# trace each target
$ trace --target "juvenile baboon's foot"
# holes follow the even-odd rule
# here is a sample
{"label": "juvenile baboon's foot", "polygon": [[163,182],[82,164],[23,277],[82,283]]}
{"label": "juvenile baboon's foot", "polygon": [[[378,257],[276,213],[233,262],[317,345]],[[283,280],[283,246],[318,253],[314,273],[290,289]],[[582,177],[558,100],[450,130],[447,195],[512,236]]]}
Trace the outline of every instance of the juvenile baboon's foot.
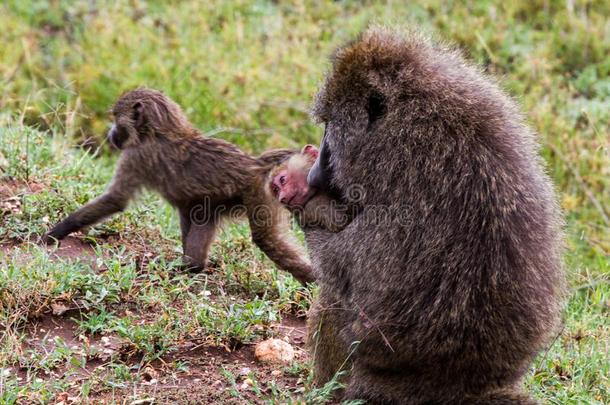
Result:
{"label": "juvenile baboon's foot", "polygon": [[205,262],[195,261],[187,256],[183,256],[182,263],[180,267],[180,271],[194,274],[203,273],[201,272],[212,273],[211,269],[207,266],[208,264],[206,260]]}

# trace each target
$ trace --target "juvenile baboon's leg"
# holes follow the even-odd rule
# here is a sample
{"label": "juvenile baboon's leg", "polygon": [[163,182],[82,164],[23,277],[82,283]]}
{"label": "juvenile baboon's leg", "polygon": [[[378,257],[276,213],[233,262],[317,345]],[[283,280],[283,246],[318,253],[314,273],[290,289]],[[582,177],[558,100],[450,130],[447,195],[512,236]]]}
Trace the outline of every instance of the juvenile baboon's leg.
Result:
{"label": "juvenile baboon's leg", "polygon": [[184,250],[186,243],[187,237],[191,227],[190,207],[180,207],[178,210],[179,214],[181,234],[181,238],[183,249]]}
{"label": "juvenile baboon's leg", "polygon": [[[307,328],[308,332],[307,341],[307,345],[312,356],[314,365],[314,375],[316,385],[322,386],[333,378],[339,371],[348,371],[351,367],[351,361],[349,357],[349,349],[339,336],[339,332],[345,324],[347,315],[345,311],[341,310],[338,303],[334,300],[334,296],[328,293],[323,285],[318,298],[314,303],[309,311]],[[340,379],[345,380],[347,376]]]}
{"label": "juvenile baboon's leg", "polygon": [[180,221],[185,265],[186,265],[189,271],[202,271],[206,267],[209,250],[215,236],[217,225],[217,221],[213,219],[208,219],[199,223],[191,218],[189,209],[179,209]]}
{"label": "juvenile baboon's leg", "polygon": [[277,265],[282,269],[289,272],[299,281],[304,284],[315,281],[312,267],[305,258],[305,255],[289,232],[289,223],[285,214],[281,207],[275,201],[267,200],[261,202],[259,198],[258,204],[253,201],[245,201],[247,209],[248,218],[254,243]]}

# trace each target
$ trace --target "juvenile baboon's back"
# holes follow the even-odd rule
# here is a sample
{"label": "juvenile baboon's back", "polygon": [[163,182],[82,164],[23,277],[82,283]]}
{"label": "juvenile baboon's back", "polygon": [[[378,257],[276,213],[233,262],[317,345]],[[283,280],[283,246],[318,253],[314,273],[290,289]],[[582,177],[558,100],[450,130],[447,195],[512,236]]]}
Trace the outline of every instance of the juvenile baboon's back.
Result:
{"label": "juvenile baboon's back", "polygon": [[[329,314],[333,329],[340,329],[335,343],[330,339],[316,344],[346,346],[358,341],[347,396],[394,403],[454,402],[459,403],[518,403],[526,400],[517,387],[533,358],[549,340],[557,324],[563,278],[560,259],[562,233],[561,220],[552,186],[539,155],[537,141],[512,101],[486,76],[463,60],[459,53],[416,35],[374,28],[334,54],[332,69],[316,101],[313,114],[327,126],[322,147],[328,150],[332,186],[345,194],[356,186],[363,190],[359,201],[365,212],[373,207],[380,212],[382,223],[371,222],[371,215],[359,215],[341,232],[308,231],[308,247],[326,290],[344,307]],[[321,357],[315,364],[321,376],[335,370],[338,365]]]}

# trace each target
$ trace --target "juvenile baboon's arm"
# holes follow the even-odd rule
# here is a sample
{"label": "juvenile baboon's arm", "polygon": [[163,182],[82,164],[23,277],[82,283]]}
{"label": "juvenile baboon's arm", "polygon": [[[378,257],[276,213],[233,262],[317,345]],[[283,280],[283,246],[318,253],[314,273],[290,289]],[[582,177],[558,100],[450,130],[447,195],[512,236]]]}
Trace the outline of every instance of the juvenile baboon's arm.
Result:
{"label": "juvenile baboon's arm", "polygon": [[[275,201],[268,200],[263,203],[257,204],[245,204],[248,208],[248,218],[252,234],[252,238],[255,244],[277,265],[282,269],[289,272],[299,281],[304,284],[308,282],[314,282],[315,278],[312,266],[306,259],[303,251],[291,236],[289,230],[289,223],[285,217],[285,213]],[[255,206],[255,210],[250,208]]]}
{"label": "juvenile baboon's arm", "polygon": [[127,165],[122,159],[119,163],[112,182],[105,193],[71,214],[52,228],[45,237],[46,241],[61,240],[71,233],[94,224],[115,213],[125,209],[129,201],[140,187],[140,183],[133,172],[127,170]]}

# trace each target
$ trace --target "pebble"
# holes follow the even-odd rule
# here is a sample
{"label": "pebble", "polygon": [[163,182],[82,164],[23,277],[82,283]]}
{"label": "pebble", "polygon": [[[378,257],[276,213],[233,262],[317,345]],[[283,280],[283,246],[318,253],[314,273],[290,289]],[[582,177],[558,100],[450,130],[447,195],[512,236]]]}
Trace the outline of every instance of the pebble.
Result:
{"label": "pebble", "polygon": [[293,347],[288,343],[280,339],[268,339],[257,344],[255,350],[255,356],[258,361],[269,363],[289,363],[294,359],[295,355]]}

